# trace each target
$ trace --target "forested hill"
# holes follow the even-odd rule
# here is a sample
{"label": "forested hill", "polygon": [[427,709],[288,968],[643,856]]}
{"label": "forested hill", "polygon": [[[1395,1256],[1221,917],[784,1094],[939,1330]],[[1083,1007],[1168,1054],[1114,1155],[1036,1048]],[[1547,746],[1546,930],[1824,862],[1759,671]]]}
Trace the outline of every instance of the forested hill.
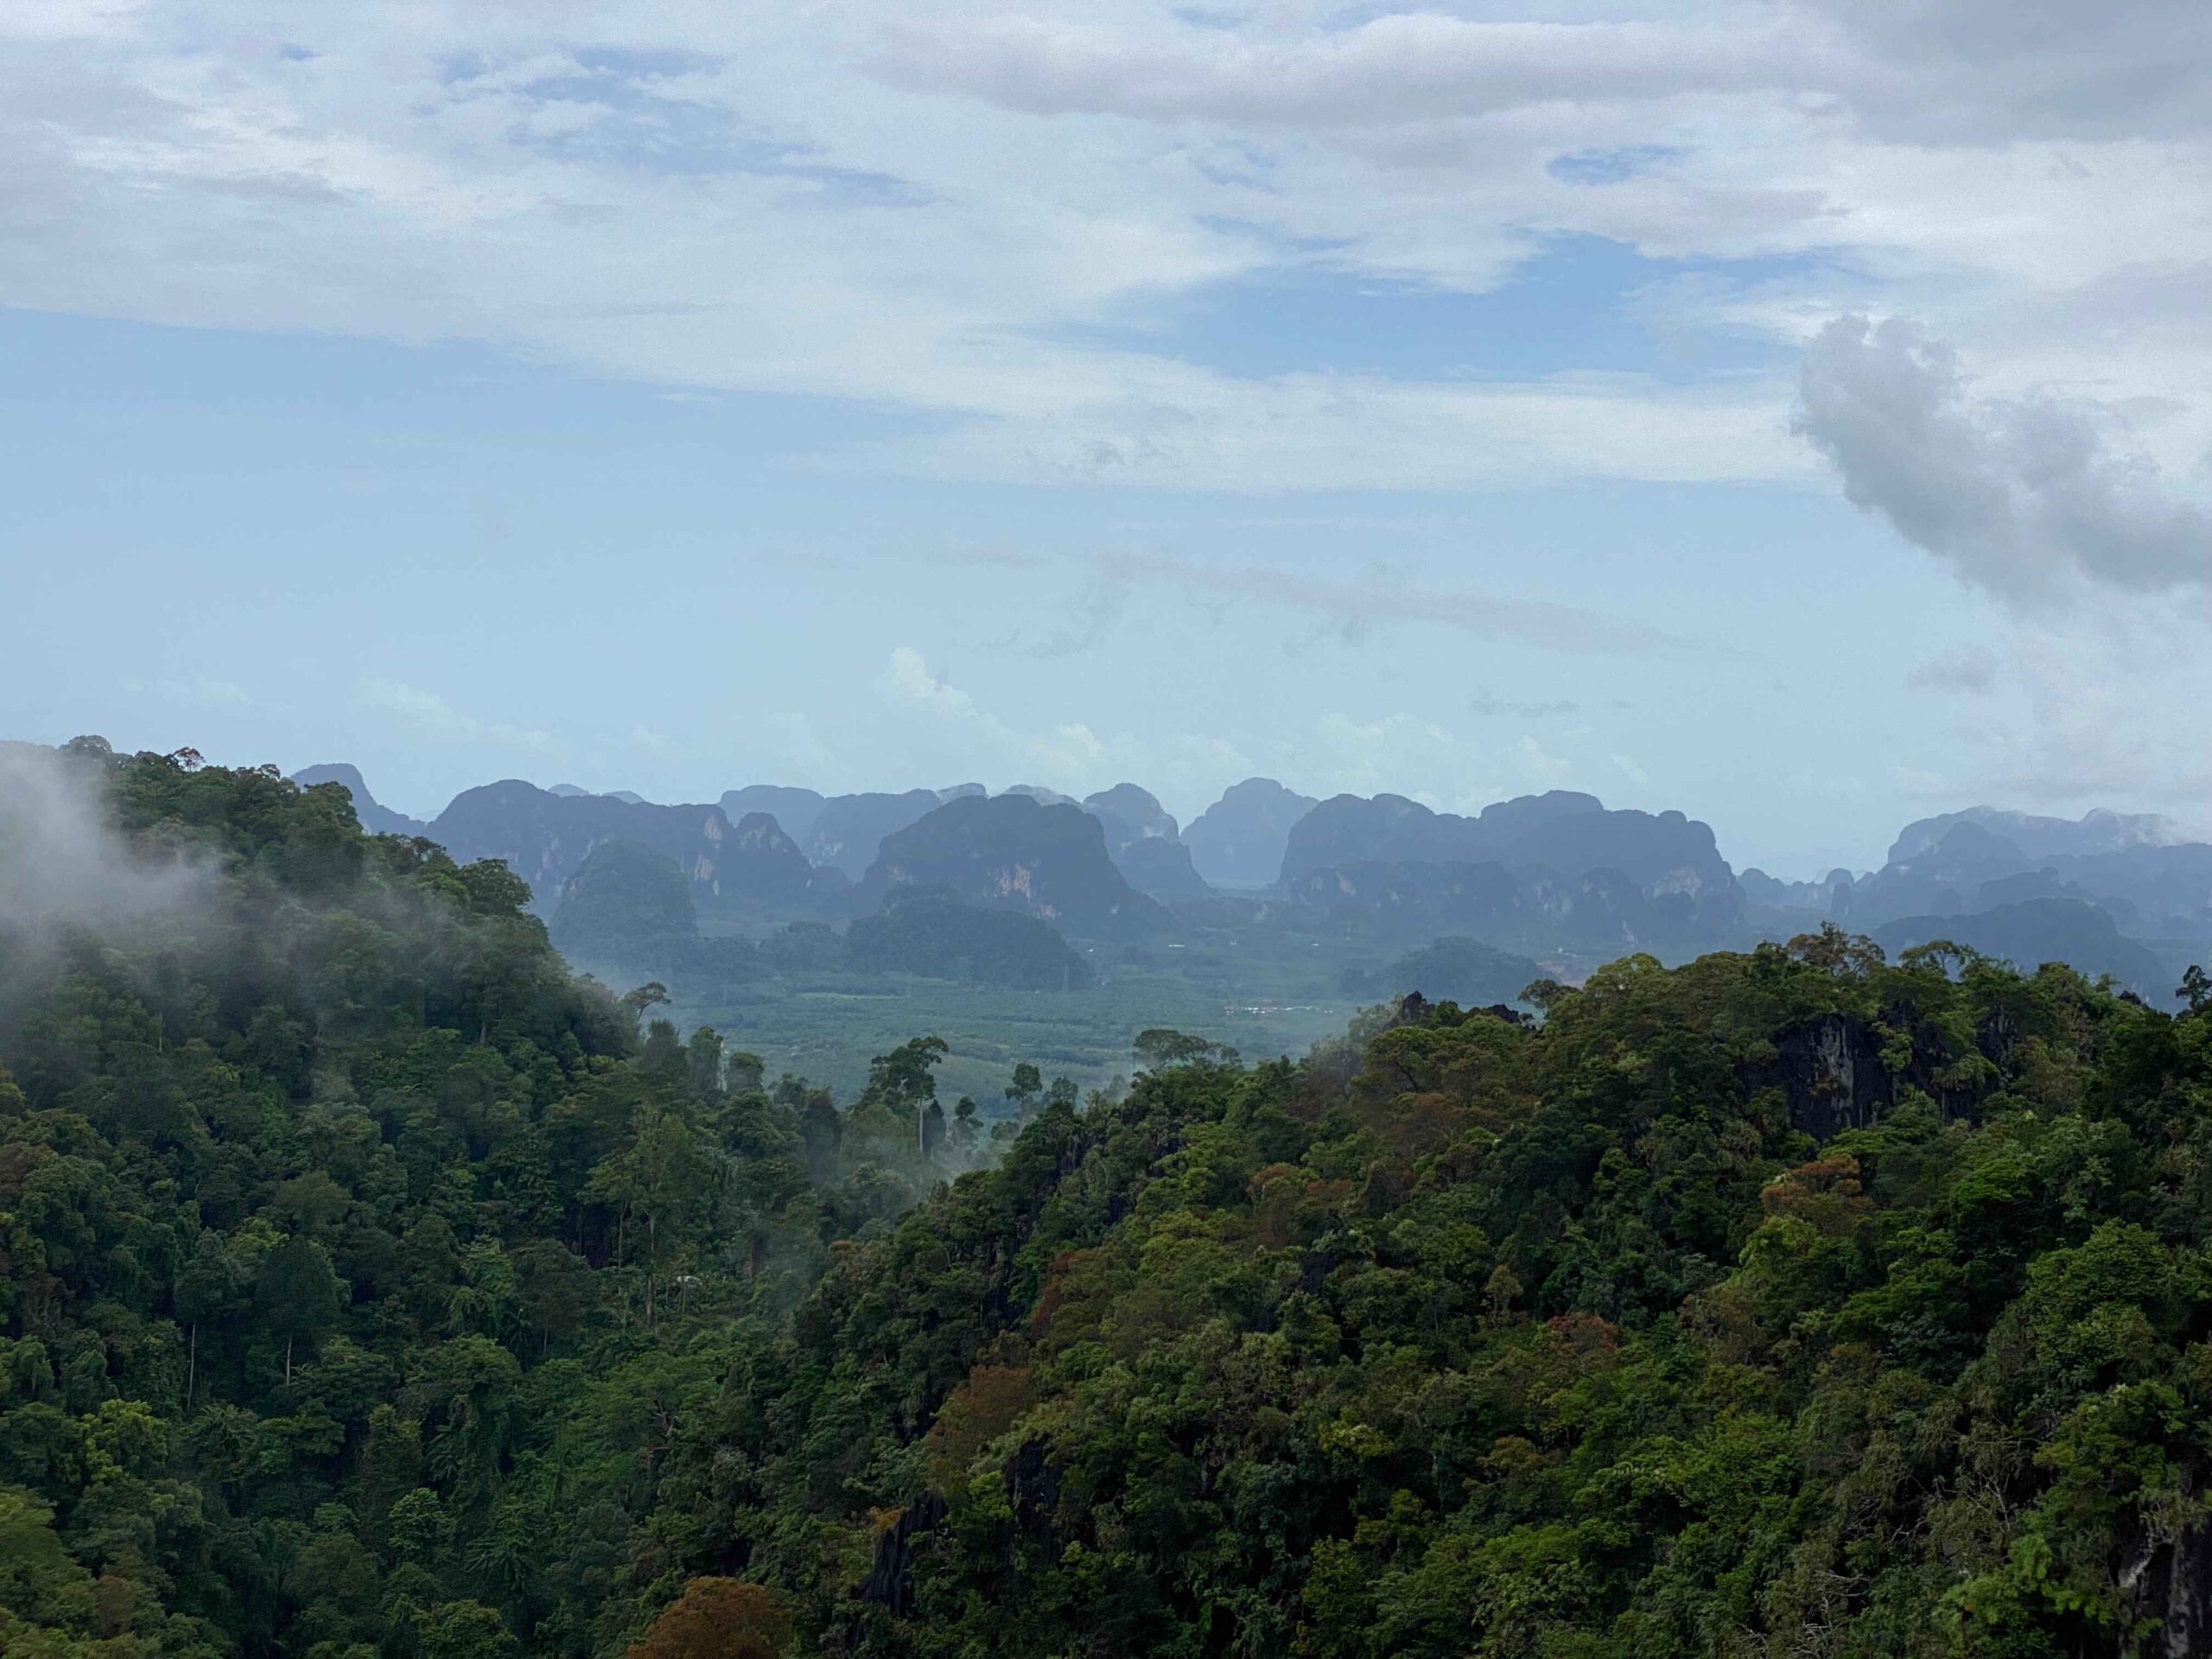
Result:
{"label": "forested hill", "polygon": [[268,771],[202,769],[194,756],[124,758],[86,739],[65,752],[0,749],[0,1653],[31,1659],[619,1654],[673,1594],[652,1516],[686,1400],[715,1396],[734,1351],[766,1340],[837,1239],[889,1218],[981,1150],[982,1124],[936,1104],[928,1072],[942,1046],[918,1042],[882,1057],[866,1094],[842,1111],[800,1078],[765,1091],[757,1059],[637,1017],[651,1001],[573,979],[523,905],[529,889],[498,861],[458,867],[426,841],[363,836],[342,787],[301,788]]}
{"label": "forested hill", "polygon": [[1250,1066],[1170,1033],[1147,1033],[1134,1089],[1079,1103],[1024,1067],[1009,1089],[1027,1124],[985,1171],[971,1118],[934,1102],[926,1039],[885,1055],[849,1106],[669,1027],[563,970],[505,871],[359,833],[341,792],[86,748],[72,759],[118,828],[111,858],[148,902],[91,923],[49,908],[5,938],[0,1137],[0,1651],[48,1656],[2107,1656],[2202,1653],[2212,1631],[2211,984],[2172,1017],[2050,966],[2027,978],[1955,949],[1883,955],[1836,930],[1671,969],[1631,957],[1573,989],[1531,988],[1543,1020],[1408,1001],[1302,1061]]}
{"label": "forested hill", "polygon": [[1186,1066],[1146,1078],[1123,1103],[1047,1116],[1000,1172],[964,1181],[881,1240],[848,1252],[773,1351],[741,1355],[715,1402],[688,1422],[677,1503],[694,1569],[740,1570],[787,1587],[824,1650],[939,1655],[2107,1655],[2203,1653],[2212,1569],[2205,1484],[2212,1449],[2212,1306],[2207,1300],[2208,1014],[2168,1019],[2050,968],[2032,977],[1929,955],[1897,965],[1836,933],[1670,970],[1631,958],[1552,1001],[1542,1029],[1501,1014],[1426,1008],[1304,1065]]}

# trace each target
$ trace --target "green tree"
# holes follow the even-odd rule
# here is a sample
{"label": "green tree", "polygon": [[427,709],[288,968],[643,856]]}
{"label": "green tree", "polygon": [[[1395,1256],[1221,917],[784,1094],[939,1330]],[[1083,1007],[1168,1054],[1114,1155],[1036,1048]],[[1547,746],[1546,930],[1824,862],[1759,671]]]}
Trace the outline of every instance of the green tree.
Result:
{"label": "green tree", "polygon": [[694,1226],[712,1203],[711,1166],[689,1126],[677,1114],[649,1100],[639,1103],[627,1144],[594,1168],[586,1190],[590,1197],[614,1209],[618,1216],[615,1253],[618,1266],[633,1239],[643,1273],[643,1317],[648,1329],[654,1324],[657,1290],[667,1274],[687,1268],[695,1248]]}
{"label": "green tree", "polygon": [[473,1599],[443,1603],[434,1609],[420,1622],[419,1635],[423,1659],[518,1659],[523,1649],[495,1611]]}
{"label": "green tree", "polygon": [[1198,1036],[1164,1027],[1154,1027],[1141,1032],[1133,1041],[1134,1055],[1140,1067],[1157,1072],[1175,1066],[1204,1063],[1232,1064],[1238,1058],[1236,1050]]}
{"label": "green tree", "polygon": [[312,1345],[337,1324],[344,1292],[324,1250],[308,1238],[296,1235],[284,1240],[264,1259],[255,1284],[254,1311],[266,1330],[283,1343],[283,1377],[288,1385],[291,1379],[296,1344]]}

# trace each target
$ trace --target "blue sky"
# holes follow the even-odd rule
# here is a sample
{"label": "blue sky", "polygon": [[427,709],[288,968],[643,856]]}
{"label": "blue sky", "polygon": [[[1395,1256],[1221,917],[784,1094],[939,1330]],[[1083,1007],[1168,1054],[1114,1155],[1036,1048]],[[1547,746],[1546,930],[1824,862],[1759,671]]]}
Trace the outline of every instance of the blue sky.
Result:
{"label": "blue sky", "polygon": [[500,775],[702,799],[740,783],[1148,785],[1185,818],[1255,771],[1316,793],[1392,789],[1455,809],[1551,785],[1708,818],[1732,858],[1791,874],[1872,861],[1905,818],[1982,799],[2073,813],[2102,804],[2206,822],[2207,769],[2171,714],[2203,693],[2212,159],[2183,67],[2209,59],[2204,30],[2131,8],[2023,43],[1999,6],[1382,9],[1005,5],[733,16],[726,7],[416,7],[312,12],[41,0],[0,24],[0,613],[12,620],[0,681],[12,734],[198,747],[236,761],[353,760],[390,804],[416,811]]}

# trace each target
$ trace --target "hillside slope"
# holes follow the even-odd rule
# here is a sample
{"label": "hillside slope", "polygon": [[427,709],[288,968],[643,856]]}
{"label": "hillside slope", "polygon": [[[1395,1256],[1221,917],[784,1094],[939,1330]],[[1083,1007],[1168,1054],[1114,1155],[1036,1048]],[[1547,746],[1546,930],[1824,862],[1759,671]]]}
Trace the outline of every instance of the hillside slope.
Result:
{"label": "hillside slope", "polygon": [[[1955,950],[1882,951],[1835,929],[1669,969],[1643,956],[1529,994],[1542,1020],[1407,999],[1304,1059],[1248,1065],[1174,1031],[1132,1033],[1147,1071],[1086,1101],[1030,1063],[1010,1068],[1002,1134],[935,1090],[936,1038],[886,1044],[847,1103],[702,1031],[635,1026],[654,988],[622,998],[565,972],[507,868],[362,833],[345,791],[78,742],[65,754],[0,759],[0,1650],[45,1659],[652,1659],[702,1654],[931,1659],[1294,1655],[1308,1659],[1643,1659],[1678,1655],[2177,1659],[2205,1651],[2212,1594],[2212,995],[2173,1017],[2051,966],[2025,976]],[[659,853],[612,843],[591,868],[680,931],[691,887]]]}
{"label": "hillside slope", "polygon": [[857,891],[862,900],[876,900],[899,886],[944,886],[967,902],[1021,911],[1078,936],[1112,938],[1141,936],[1164,925],[1167,913],[1157,902],[1135,890],[1113,864],[1100,821],[1073,804],[1045,805],[1028,796],[1011,792],[995,797],[967,797],[947,803],[886,840]]}
{"label": "hillside slope", "polygon": [[1300,1067],[1189,1065],[1142,1078],[1126,1102],[1046,1112],[1007,1158],[838,1261],[777,1351],[746,1357],[689,1427],[677,1483],[693,1570],[733,1565],[784,1590],[823,1650],[889,1655],[1294,1654],[1379,1659],[1749,1653],[2193,1655],[2212,1594],[2212,1541],[2195,1493],[2212,1465],[2204,1156],[2212,1014],[2175,1020],[2101,995],[2069,973],[1885,965],[1866,944],[1834,934],[1669,970],[1632,959],[1552,1000],[1546,1026],[1434,1007]]}

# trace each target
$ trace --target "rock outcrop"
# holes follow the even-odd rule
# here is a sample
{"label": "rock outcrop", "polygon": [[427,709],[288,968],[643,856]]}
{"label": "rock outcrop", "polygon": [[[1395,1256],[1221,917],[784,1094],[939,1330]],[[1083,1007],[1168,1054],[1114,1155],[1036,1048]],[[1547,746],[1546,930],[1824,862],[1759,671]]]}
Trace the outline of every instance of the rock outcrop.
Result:
{"label": "rock outcrop", "polygon": [[1252,777],[1230,787],[1216,803],[1190,824],[1181,838],[1190,849],[1193,868],[1203,880],[1216,886],[1255,888],[1272,885],[1281,874],[1292,829],[1319,804],[1270,779]]}
{"label": "rock outcrop", "polygon": [[1074,935],[1096,938],[1128,938],[1149,934],[1166,923],[1167,914],[1158,902],[1136,891],[1112,862],[1099,820],[1072,805],[1044,805],[1026,796],[1007,794],[950,801],[884,840],[879,857],[867,872],[856,895],[863,901],[879,900],[896,887],[942,884],[968,903],[1023,911]]}

